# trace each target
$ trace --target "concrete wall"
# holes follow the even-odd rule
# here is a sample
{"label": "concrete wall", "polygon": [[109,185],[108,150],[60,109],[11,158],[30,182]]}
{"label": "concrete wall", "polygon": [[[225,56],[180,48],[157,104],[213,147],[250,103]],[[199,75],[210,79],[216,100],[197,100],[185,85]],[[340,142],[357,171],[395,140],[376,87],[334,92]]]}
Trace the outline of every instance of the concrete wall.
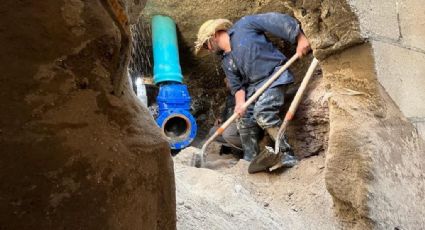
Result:
{"label": "concrete wall", "polygon": [[360,0],[351,0],[350,3],[355,11],[359,18],[362,35],[371,41],[375,55],[375,65],[379,81],[399,107],[403,113],[416,127],[423,138],[425,139],[425,6],[422,0],[376,0],[372,1]]}

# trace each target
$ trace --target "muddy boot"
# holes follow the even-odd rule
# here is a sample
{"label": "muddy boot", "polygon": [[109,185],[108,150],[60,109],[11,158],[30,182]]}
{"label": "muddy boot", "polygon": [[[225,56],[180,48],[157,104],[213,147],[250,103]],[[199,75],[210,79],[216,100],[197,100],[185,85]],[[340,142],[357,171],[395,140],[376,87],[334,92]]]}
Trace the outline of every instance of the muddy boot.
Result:
{"label": "muddy boot", "polygon": [[282,167],[289,168],[290,168],[298,164],[298,160],[294,155],[293,151],[292,150],[288,150],[290,151],[285,152],[282,157],[281,159]]}
{"label": "muddy boot", "polygon": [[279,150],[282,155],[280,163],[273,167],[272,170],[274,170],[281,167],[290,168],[294,166],[298,163],[298,159],[295,156],[291,146],[288,143],[286,135],[284,135],[280,142]]}
{"label": "muddy boot", "polygon": [[[274,149],[270,147],[266,147],[251,163],[248,169],[249,173],[257,173],[255,172],[274,170],[283,167],[289,168],[295,166],[298,162],[293,152],[291,147],[288,142],[286,135],[280,140],[279,153],[274,153]],[[274,127],[268,128],[266,130],[270,137],[274,140],[276,139],[278,132],[278,127]]]}
{"label": "muddy boot", "polygon": [[259,136],[260,132],[260,128],[258,127],[251,127],[247,128],[240,128],[240,139],[241,137],[242,146],[244,154],[243,159],[247,161],[251,161],[257,154],[259,150],[258,143]]}
{"label": "muddy boot", "polygon": [[291,146],[289,144],[286,135],[284,135],[280,143],[279,150],[283,155],[282,157],[281,164],[282,162],[282,167],[290,168],[296,165],[298,162],[297,158],[295,156]]}

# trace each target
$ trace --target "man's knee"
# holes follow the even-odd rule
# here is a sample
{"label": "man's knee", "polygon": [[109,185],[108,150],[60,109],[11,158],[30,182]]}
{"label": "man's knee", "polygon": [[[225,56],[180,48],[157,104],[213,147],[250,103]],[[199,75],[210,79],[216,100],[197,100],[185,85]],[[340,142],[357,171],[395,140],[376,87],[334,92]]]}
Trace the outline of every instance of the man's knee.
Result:
{"label": "man's knee", "polygon": [[237,128],[241,133],[241,130],[248,129],[258,126],[254,118],[255,117],[241,117],[237,122]]}
{"label": "man's knee", "polygon": [[241,144],[240,135],[238,131],[235,123],[233,123],[223,132],[222,136],[225,141],[230,144],[237,147],[241,147]]}
{"label": "man's knee", "polygon": [[262,129],[265,129],[270,127],[279,126],[281,122],[281,120],[279,116],[279,110],[275,109],[271,109],[267,110],[259,110],[254,112],[254,116],[257,123]]}
{"label": "man's knee", "polygon": [[284,104],[284,90],[280,87],[267,90],[265,94],[261,96],[255,105],[253,109],[253,115],[259,126],[264,129],[270,127],[279,126],[281,122],[281,119],[279,115],[280,110]]}

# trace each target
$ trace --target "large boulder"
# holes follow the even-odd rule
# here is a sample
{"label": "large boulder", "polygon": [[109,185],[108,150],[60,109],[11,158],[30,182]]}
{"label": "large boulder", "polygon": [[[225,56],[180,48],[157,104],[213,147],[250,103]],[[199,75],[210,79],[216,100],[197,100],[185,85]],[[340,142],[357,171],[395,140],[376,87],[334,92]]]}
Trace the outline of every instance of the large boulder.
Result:
{"label": "large boulder", "polygon": [[[64,0],[26,1],[7,0],[1,4],[0,37],[1,54],[0,117],[0,228],[5,229],[174,229],[176,218],[173,167],[168,144],[146,109],[138,103],[126,83],[118,96],[113,95],[113,80],[121,38],[119,29],[101,1]],[[131,8],[130,21],[135,21],[145,1],[124,1],[124,8]]]}

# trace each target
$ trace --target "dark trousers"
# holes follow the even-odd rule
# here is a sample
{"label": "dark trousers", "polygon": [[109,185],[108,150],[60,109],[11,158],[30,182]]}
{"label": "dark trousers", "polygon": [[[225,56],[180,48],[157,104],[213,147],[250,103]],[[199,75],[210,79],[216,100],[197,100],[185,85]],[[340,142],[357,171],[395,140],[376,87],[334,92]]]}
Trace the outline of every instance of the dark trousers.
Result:
{"label": "dark trousers", "polygon": [[279,115],[280,110],[284,104],[284,94],[286,87],[285,85],[279,86],[267,89],[256,101],[247,108],[246,112],[242,118],[240,118],[237,125],[240,133],[244,155],[244,159],[249,161],[258,154],[259,149],[258,144],[259,135],[261,130],[272,127],[278,127],[281,125],[282,121]]}
{"label": "dark trousers", "polygon": [[[216,141],[224,145],[224,146],[231,147],[238,149],[242,149],[242,145],[239,133],[235,122],[232,122],[228,127],[223,133],[221,136],[217,137],[215,141]],[[209,136],[212,136],[214,133],[219,127],[220,126],[215,126],[211,128],[209,132]]]}

